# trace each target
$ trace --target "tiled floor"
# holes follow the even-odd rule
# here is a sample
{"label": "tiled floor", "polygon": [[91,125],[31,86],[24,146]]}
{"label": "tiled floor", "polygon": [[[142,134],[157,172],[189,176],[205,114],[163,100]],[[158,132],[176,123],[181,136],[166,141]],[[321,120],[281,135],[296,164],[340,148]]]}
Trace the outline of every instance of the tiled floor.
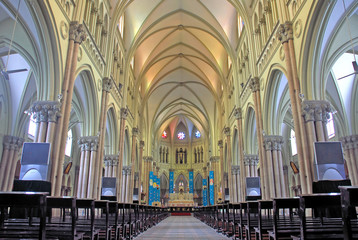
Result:
{"label": "tiled floor", "polygon": [[157,225],[149,229],[145,232],[141,234],[134,239],[152,240],[157,239],[165,239],[169,240],[174,239],[190,239],[215,240],[223,240],[230,239],[225,236],[218,233],[214,230],[197,219],[191,216],[172,216],[167,218],[161,222]]}

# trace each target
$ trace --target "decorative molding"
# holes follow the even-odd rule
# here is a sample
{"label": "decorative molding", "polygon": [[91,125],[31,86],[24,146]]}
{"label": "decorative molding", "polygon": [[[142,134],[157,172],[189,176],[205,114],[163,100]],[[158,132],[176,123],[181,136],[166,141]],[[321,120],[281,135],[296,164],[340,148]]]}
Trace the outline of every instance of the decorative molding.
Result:
{"label": "decorative molding", "polygon": [[329,113],[333,111],[332,110],[331,104],[327,101],[323,100],[318,101],[316,100],[304,100],[302,103],[302,113],[304,118],[306,122],[311,121],[323,121],[325,124],[329,118]]}
{"label": "decorative molding", "polygon": [[60,111],[61,105],[61,103],[57,101],[35,101],[28,111],[29,112],[33,114],[33,119],[34,117],[35,122],[57,122],[57,120],[61,115]]}

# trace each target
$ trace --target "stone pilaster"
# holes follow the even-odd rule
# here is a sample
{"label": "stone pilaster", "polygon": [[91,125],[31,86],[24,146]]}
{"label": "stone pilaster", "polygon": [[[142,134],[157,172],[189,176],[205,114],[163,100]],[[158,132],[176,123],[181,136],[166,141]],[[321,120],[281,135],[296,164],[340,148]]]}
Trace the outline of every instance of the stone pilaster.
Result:
{"label": "stone pilaster", "polygon": [[350,135],[352,136],[348,136],[340,138],[340,140],[342,143],[344,150],[344,154],[346,163],[348,170],[349,178],[351,181],[353,186],[354,186],[358,185],[358,162],[357,164],[358,158],[358,135]]}

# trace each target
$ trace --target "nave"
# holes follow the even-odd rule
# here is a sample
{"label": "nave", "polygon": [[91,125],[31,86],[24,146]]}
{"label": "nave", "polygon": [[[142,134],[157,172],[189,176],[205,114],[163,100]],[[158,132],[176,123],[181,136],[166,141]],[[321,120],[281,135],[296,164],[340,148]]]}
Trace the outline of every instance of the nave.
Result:
{"label": "nave", "polygon": [[218,233],[213,229],[206,225],[202,222],[192,216],[170,216],[164,220],[154,227],[150,228],[149,230],[141,234],[134,239],[139,240],[164,239],[194,239],[221,240],[230,239],[225,236]]}

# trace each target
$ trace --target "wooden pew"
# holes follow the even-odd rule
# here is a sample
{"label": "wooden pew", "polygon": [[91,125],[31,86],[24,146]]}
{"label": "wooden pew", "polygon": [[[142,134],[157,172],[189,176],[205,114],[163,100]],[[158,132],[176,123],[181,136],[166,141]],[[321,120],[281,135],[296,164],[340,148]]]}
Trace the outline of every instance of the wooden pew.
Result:
{"label": "wooden pew", "polygon": [[255,238],[256,240],[260,239],[260,240],[264,239],[268,239],[268,231],[271,231],[273,228],[273,201],[271,200],[259,200],[258,203],[258,227],[255,227]]}
{"label": "wooden pew", "polygon": [[244,223],[245,238],[248,240],[254,239],[255,235],[254,228],[258,226],[258,202],[256,201],[248,201],[247,204],[246,218],[247,220],[245,225]]}
{"label": "wooden pew", "polygon": [[[47,237],[57,238],[64,239],[82,239],[85,233],[77,232],[76,219],[76,198],[72,197],[47,197],[47,204],[48,222],[46,226],[47,228]],[[58,213],[61,212],[61,216],[53,217],[52,213],[53,209],[57,209],[61,210],[56,212]],[[66,209],[70,209],[70,219],[66,219]]]}
{"label": "wooden pew", "polygon": [[344,186],[340,186],[341,197],[342,215],[342,222],[343,226],[344,238],[346,240],[358,239],[358,223],[357,219],[356,208],[358,205],[358,187]]}
{"label": "wooden pew", "polygon": [[[99,231],[99,229],[95,229],[95,224],[94,226],[95,218],[95,200],[93,199],[76,199],[77,219],[77,227],[78,231],[86,233],[85,234],[85,238],[96,239],[98,239]],[[80,210],[82,210],[81,214],[79,214]]]}
{"label": "wooden pew", "polygon": [[285,239],[292,239],[291,235],[299,234],[300,228],[300,223],[298,215],[294,215],[293,212],[295,209],[298,213],[299,205],[299,200],[298,196],[293,198],[273,198],[273,231],[268,231],[270,240]]}
{"label": "wooden pew", "polygon": [[[300,224],[300,234],[291,236],[293,240],[306,239],[343,239],[342,218],[328,218],[324,216],[325,210],[332,207],[336,207],[341,205],[341,201],[340,194],[334,193],[328,194],[305,194],[300,196],[300,206],[299,210]],[[311,217],[306,217],[306,210],[311,208],[315,215]]]}
{"label": "wooden pew", "polygon": [[[0,192],[0,238],[28,238],[49,239],[46,236],[46,195],[49,193],[31,192]],[[14,208],[39,209],[39,223],[37,224],[33,223],[32,216],[29,217],[27,223],[27,227],[22,227],[22,230],[11,231],[11,222],[8,218],[6,221],[6,217],[8,214],[8,208]],[[16,227],[16,220],[15,225]]]}
{"label": "wooden pew", "polygon": [[238,231],[237,236],[238,234],[238,239],[245,239],[246,235],[245,228],[245,226],[247,222],[247,214],[246,216],[247,208],[247,202],[242,202],[240,203],[239,216],[239,222],[237,226],[238,226]]}

